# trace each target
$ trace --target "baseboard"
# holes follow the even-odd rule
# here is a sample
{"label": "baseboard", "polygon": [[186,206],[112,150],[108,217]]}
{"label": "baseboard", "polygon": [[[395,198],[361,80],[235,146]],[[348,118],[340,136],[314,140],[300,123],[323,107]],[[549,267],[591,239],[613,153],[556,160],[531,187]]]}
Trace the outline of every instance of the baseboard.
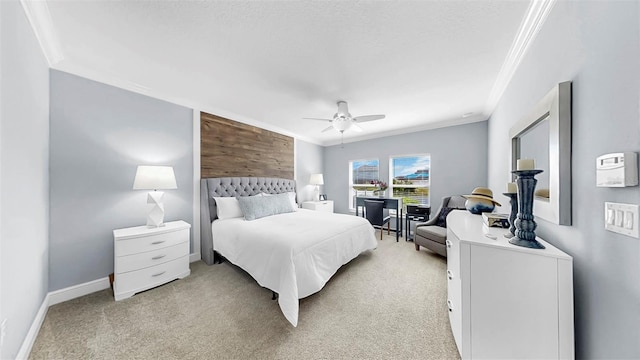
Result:
{"label": "baseboard", "polygon": [[[80,297],[86,295],[109,288],[110,286],[109,278],[105,277],[100,279],[54,291],[48,293],[49,301],[49,306],[50,306]],[[189,255],[189,263],[201,260],[201,256],[200,253],[193,253]]]}
{"label": "baseboard", "polygon": [[27,359],[36,340],[38,334],[46,316],[50,302],[50,293],[48,292],[43,301],[21,346],[16,357],[17,360]]}
{"label": "baseboard", "polygon": [[77,285],[54,291],[49,293],[49,305],[51,306],[60,303],[86,295],[109,288],[110,286],[109,277],[105,277],[100,279]]}
{"label": "baseboard", "polygon": [[109,285],[109,277],[100,279],[47,293],[36,315],[28,332],[15,359],[27,359],[43,323],[49,307],[53,305],[111,287]]}

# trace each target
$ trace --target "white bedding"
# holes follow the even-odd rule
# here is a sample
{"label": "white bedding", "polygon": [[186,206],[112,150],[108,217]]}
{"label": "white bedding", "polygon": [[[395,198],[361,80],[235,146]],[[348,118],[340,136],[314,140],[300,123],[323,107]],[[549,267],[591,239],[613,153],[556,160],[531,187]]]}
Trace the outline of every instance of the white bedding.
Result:
{"label": "white bedding", "polygon": [[214,249],[232,263],[247,271],[260,285],[279,293],[279,305],[286,318],[296,327],[298,320],[298,300],[321,290],[327,282],[339,268],[363,252],[377,247],[377,241],[374,235],[374,229],[366,219],[356,216],[299,209],[295,212],[270,216],[246,222],[243,218],[236,218],[213,221],[212,226]]}

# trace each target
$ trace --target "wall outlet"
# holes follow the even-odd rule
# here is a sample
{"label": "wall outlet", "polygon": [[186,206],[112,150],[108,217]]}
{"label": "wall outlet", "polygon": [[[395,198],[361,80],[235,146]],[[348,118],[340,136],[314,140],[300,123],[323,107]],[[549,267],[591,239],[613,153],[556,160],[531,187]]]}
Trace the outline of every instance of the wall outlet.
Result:
{"label": "wall outlet", "polygon": [[0,323],[0,348],[3,344],[6,333],[7,320],[5,317]]}
{"label": "wall outlet", "polygon": [[639,238],[638,209],[638,205],[607,202],[605,202],[605,228],[606,230],[618,233],[632,237]]}

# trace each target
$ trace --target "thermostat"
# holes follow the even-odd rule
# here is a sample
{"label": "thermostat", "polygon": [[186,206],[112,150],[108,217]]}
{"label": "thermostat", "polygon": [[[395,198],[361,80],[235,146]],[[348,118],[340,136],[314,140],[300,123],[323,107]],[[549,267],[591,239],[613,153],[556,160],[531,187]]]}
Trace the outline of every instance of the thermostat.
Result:
{"label": "thermostat", "polygon": [[637,155],[635,152],[625,152],[623,153],[614,153],[603,155],[598,157],[596,166],[597,174],[596,178],[598,187],[615,187],[638,186],[638,180]]}

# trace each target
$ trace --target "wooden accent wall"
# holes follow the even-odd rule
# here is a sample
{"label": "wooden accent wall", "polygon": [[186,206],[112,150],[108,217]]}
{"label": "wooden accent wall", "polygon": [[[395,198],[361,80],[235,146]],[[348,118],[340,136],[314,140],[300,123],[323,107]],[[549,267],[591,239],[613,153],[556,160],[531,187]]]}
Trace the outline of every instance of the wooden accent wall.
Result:
{"label": "wooden accent wall", "polygon": [[275,177],[289,179],[294,179],[294,138],[207,113],[201,112],[201,178],[220,177]]}

